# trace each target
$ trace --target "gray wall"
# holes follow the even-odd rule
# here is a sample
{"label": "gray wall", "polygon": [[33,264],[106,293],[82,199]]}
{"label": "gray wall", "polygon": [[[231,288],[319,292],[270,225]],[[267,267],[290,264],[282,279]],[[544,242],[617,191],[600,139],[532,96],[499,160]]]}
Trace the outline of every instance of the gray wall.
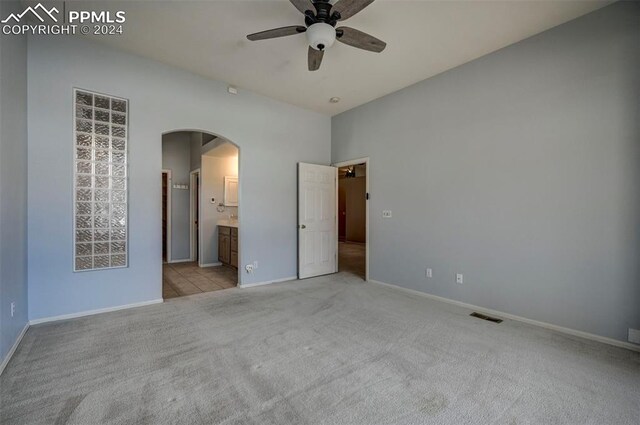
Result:
{"label": "gray wall", "polygon": [[[27,46],[26,36],[2,35],[0,39],[0,334],[0,364],[5,357],[27,322],[27,135],[27,82],[26,78],[27,56],[26,50]],[[9,2],[1,1],[0,6],[0,16],[4,17],[13,12],[20,12],[23,8],[19,2]],[[11,318],[10,303],[15,301],[16,313]]]}
{"label": "gray wall", "polygon": [[190,260],[190,190],[172,188],[174,184],[185,184],[190,186],[191,156],[191,143],[192,133],[186,132],[167,133],[162,136],[162,168],[171,170],[171,241],[171,261]]}
{"label": "gray wall", "polygon": [[[296,276],[296,165],[298,161],[324,163],[330,162],[330,117],[242,91],[236,97],[227,93],[226,84],[205,79],[190,73],[79,38],[45,37],[30,37],[28,54],[29,112],[29,168],[40,171],[29,175],[29,313],[31,319],[48,317],[152,300],[161,298],[161,186],[159,182],[162,168],[161,135],[171,130],[199,130],[221,135],[240,146],[240,226],[241,264],[259,261],[261,267],[252,274],[242,274],[242,283],[260,282]],[[72,273],[72,87],[79,87],[130,99],[129,188],[130,259],[128,268],[80,273]]]}
{"label": "gray wall", "polygon": [[[392,94],[332,118],[332,158],[334,162],[369,156],[371,193],[371,278],[461,301],[625,341],[628,327],[640,327],[640,2],[620,2]],[[464,273],[465,284],[455,284],[455,272]],[[394,211],[391,220],[380,217],[383,208]],[[433,267],[434,277],[425,280],[425,267]]]}
{"label": "gray wall", "polygon": [[190,132],[190,148],[191,168],[191,172],[201,167],[202,143],[202,138],[203,134],[199,132]]}

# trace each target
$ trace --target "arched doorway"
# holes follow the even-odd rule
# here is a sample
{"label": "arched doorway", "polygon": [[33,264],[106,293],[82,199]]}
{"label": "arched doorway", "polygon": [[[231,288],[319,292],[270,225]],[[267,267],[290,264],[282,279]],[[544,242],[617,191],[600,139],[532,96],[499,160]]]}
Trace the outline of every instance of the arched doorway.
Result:
{"label": "arched doorway", "polygon": [[224,137],[208,131],[183,129],[165,132],[162,136],[162,193],[163,295],[165,299],[232,288],[239,284],[240,230],[239,222],[240,198],[239,146]]}

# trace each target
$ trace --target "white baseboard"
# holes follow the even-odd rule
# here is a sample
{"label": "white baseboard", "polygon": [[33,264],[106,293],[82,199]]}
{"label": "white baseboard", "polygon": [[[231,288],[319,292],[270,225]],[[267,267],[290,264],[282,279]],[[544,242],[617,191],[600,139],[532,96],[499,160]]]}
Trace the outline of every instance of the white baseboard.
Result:
{"label": "white baseboard", "polygon": [[26,323],[13,345],[5,357],[0,365],[0,375],[1,375],[17,349],[30,325],[29,323]]}
{"label": "white baseboard", "polygon": [[198,266],[202,268],[209,267],[213,267],[222,266],[222,263],[220,262],[213,262],[215,263],[212,263],[202,264]]}
{"label": "white baseboard", "polygon": [[284,282],[288,281],[297,280],[297,276],[290,276],[292,277],[288,277],[274,280],[259,282],[243,284],[237,285],[241,288],[248,288],[258,286],[266,285],[276,283]]}
{"label": "white baseboard", "polygon": [[560,326],[507,313],[470,304],[431,294],[424,292],[402,287],[400,286],[370,279],[369,282],[401,290],[405,292],[454,305],[479,312],[533,325],[552,330],[566,334],[583,338],[618,347],[625,348],[633,351],[640,352],[640,345],[630,343],[586,332]]}
{"label": "white baseboard", "polygon": [[75,313],[63,315],[30,320],[29,324],[32,325],[76,318],[93,315],[110,312],[127,309],[162,303],[164,299],[157,299],[155,300],[145,301],[143,302],[123,305],[99,309],[91,310]]}
{"label": "white baseboard", "polygon": [[172,260],[167,262],[168,264],[181,263],[190,262],[195,261],[189,258],[188,259]]}

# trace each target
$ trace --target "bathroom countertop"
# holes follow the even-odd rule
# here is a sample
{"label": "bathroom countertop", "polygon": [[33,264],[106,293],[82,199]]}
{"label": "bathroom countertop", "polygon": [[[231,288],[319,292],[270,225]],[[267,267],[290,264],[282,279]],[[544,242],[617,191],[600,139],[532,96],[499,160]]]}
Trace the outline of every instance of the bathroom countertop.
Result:
{"label": "bathroom countertop", "polygon": [[218,226],[222,226],[229,227],[238,228],[238,220],[236,219],[220,219],[222,220],[218,220],[217,224]]}

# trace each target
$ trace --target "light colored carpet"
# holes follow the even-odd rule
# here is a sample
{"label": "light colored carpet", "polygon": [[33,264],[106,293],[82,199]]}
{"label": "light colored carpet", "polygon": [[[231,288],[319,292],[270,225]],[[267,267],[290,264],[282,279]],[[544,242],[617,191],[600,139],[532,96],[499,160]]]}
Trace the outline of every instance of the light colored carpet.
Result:
{"label": "light colored carpet", "polygon": [[321,278],[246,289],[236,288],[173,299],[163,304],[31,327],[0,380],[0,421],[4,424],[452,424],[595,424],[640,424],[640,354],[510,321],[496,324],[469,317],[467,310],[362,281],[345,273]]}

